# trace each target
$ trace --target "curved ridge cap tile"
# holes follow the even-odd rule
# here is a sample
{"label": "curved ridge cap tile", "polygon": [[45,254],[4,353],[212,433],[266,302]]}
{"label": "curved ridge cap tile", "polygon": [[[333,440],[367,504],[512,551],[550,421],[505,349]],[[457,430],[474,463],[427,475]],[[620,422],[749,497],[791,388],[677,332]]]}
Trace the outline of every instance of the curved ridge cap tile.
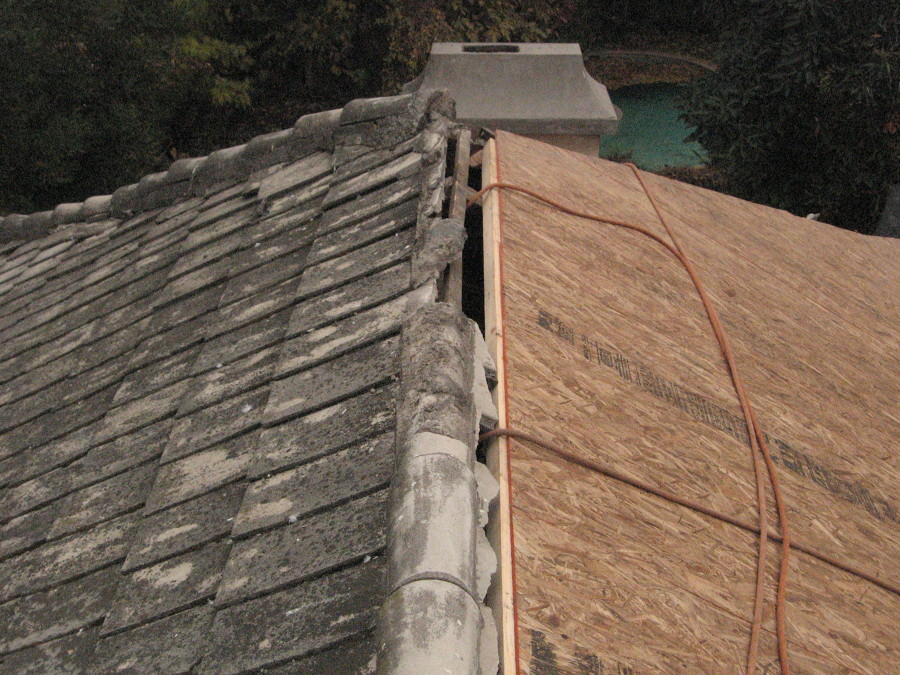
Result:
{"label": "curved ridge cap tile", "polygon": [[17,214],[7,215],[3,220],[0,229],[0,242],[7,242],[17,240],[34,240],[45,236],[50,230],[52,226],[53,211],[44,211],[27,215]]}
{"label": "curved ridge cap tile", "polygon": [[246,145],[247,153],[266,152],[288,141],[292,134],[293,128],[288,128],[257,136],[251,139]]}
{"label": "curved ridge cap tile", "polygon": [[170,165],[168,171],[170,178],[172,182],[191,179],[198,168],[208,158],[205,156],[193,158],[185,158],[177,160]]}
{"label": "curved ridge cap tile", "polygon": [[424,117],[428,112],[434,112],[449,118],[455,118],[455,103],[446,89],[423,89],[415,92],[388,97],[356,99],[347,104],[344,108],[340,118],[340,123],[344,125],[373,120],[394,115],[409,114],[416,118]]}
{"label": "curved ridge cap tile", "polygon": [[351,149],[358,145],[360,150],[368,149],[388,149],[410,138],[424,129],[430,121],[443,117],[449,119],[455,119],[455,104],[445,90],[421,90],[415,93],[381,99],[357,99],[346,106],[341,117],[341,124],[335,132],[335,144],[337,148]]}
{"label": "curved ridge cap tile", "polygon": [[387,97],[356,99],[344,107],[305,115],[299,118],[292,128],[261,135],[244,144],[218,150],[205,157],[187,158],[175,161],[167,171],[145,175],[138,183],[121,186],[113,194],[90,197],[85,202],[60,204],[53,210],[26,215],[12,214],[0,219],[0,242],[37,239],[48,234],[52,228],[80,221],[107,213],[115,217],[129,216],[142,210],[144,199],[161,188],[183,180],[193,180],[192,193],[203,196],[209,187],[224,181],[247,178],[240,172],[249,166],[244,161],[245,155],[262,156],[274,149],[300,139],[320,136],[319,148],[331,151],[334,129],[341,124],[378,119],[389,115],[409,113],[418,118],[433,111],[451,118],[455,115],[453,102],[446,90],[420,90],[414,93]]}
{"label": "curved ridge cap tile", "polygon": [[[30,214],[26,216],[22,225],[37,236],[42,236],[48,233],[53,225],[54,215],[54,211],[48,210]],[[81,205],[79,204],[79,210]]]}
{"label": "curved ridge cap tile", "polygon": [[398,476],[392,485],[388,558],[387,597],[379,611],[377,672],[383,675],[409,675],[444,671],[456,675],[475,675],[483,623],[476,562],[479,529],[477,483],[472,467],[474,462],[476,414],[472,384],[476,356],[471,324],[456,307],[444,302],[420,307],[407,318],[402,330],[402,366],[397,417]]}
{"label": "curved ridge cap tile", "polygon": [[402,94],[397,96],[354,99],[344,107],[340,119],[340,124],[350,124],[363,121],[367,121],[398,114],[406,112],[413,98],[413,94]]}
{"label": "curved ridge cap tile", "polygon": [[4,217],[0,218],[0,244],[6,244],[20,240],[22,238],[17,227],[19,219],[23,217],[18,214],[11,214]]}
{"label": "curved ridge cap tile", "polygon": [[422,675],[426,674],[459,675],[475,675],[478,671],[480,636],[484,621],[480,605],[467,593],[456,585],[429,579],[413,581],[397,590],[387,598],[380,608],[376,637],[378,647],[376,672],[380,675]]}
{"label": "curved ridge cap tile", "polygon": [[178,181],[173,176],[170,171],[165,171],[144,175],[137,184],[139,192],[142,197],[173,184]]}
{"label": "curved ridge cap tile", "polygon": [[[121,186],[111,195],[91,196],[83,202],[58,204],[53,210],[25,215],[13,214],[0,218],[0,243],[22,240],[32,240],[46,235],[54,228],[86,220],[105,214],[121,217],[132,215],[144,209],[144,200],[153,197],[155,192],[179,182],[192,180],[204,187],[201,191],[191,190],[196,194],[205,194],[205,189],[225,180],[245,178],[260,167],[253,166],[253,159],[269,161],[269,153],[281,147],[289,148],[296,139],[322,135],[325,148],[330,149],[331,133],[338,123],[342,108],[306,115],[300,118],[293,127],[253,137],[248,143],[218,150],[207,156],[179,159],[172,163],[167,170],[144,175],[137,183]],[[187,195],[173,194],[169,197],[158,195],[162,202],[173,202]]]}
{"label": "curved ridge cap tile", "polygon": [[[398,467],[395,483],[388,565],[387,594],[416,579],[433,579],[455,584],[477,599],[479,589],[476,583],[476,558],[477,498],[476,479],[465,459],[461,460],[444,449],[445,444],[455,445],[454,439],[423,431],[410,440],[410,445],[418,445],[420,454],[414,457],[412,448],[406,449],[404,459]],[[468,454],[468,449],[460,442],[462,452]]]}
{"label": "curved ridge cap tile", "polygon": [[139,207],[140,201],[140,194],[138,184],[129,184],[116,189],[112,195],[110,207],[110,211],[113,215],[118,217],[130,215]]}
{"label": "curved ridge cap tile", "polygon": [[4,223],[6,227],[11,228],[19,228],[24,220],[26,216],[22,214],[8,214],[4,219]]}
{"label": "curved ridge cap tile", "polygon": [[58,226],[75,222],[79,219],[83,206],[83,203],[64,203],[56,206],[52,212],[53,216],[52,223],[53,226]]}
{"label": "curved ridge cap tile", "polygon": [[243,144],[211,152],[202,163],[197,166],[193,173],[193,182],[191,192],[197,196],[205,196],[210,189],[217,184],[232,180],[236,177],[237,168],[240,162],[241,156],[247,148],[247,144]]}
{"label": "curved ridge cap tile", "polygon": [[90,197],[83,202],[79,220],[86,220],[109,212],[112,196],[110,195],[99,195]]}
{"label": "curved ridge cap tile", "polygon": [[415,115],[420,115],[424,116],[427,113],[433,113],[438,114],[450,119],[456,119],[455,101],[451,96],[448,89],[423,89],[414,93],[410,108],[411,112]]}
{"label": "curved ridge cap tile", "polygon": [[220,165],[226,165],[234,161],[246,150],[247,143],[221,149],[214,151],[208,155],[207,160],[204,164],[204,167]]}
{"label": "curved ridge cap tile", "polygon": [[295,134],[301,137],[315,136],[320,134],[325,135],[330,135],[333,130],[340,122],[343,111],[343,107],[331,110],[307,114],[300,117],[296,122],[293,128]]}
{"label": "curved ridge cap tile", "polygon": [[240,155],[239,179],[245,179],[257,172],[276,164],[282,163],[290,159],[292,141],[296,138],[293,128],[289,128],[253,137],[246,145],[245,151]]}
{"label": "curved ridge cap tile", "polygon": [[167,172],[158,172],[154,173],[148,174],[139,179],[138,185],[142,187],[148,186],[153,187],[157,187],[166,183]]}

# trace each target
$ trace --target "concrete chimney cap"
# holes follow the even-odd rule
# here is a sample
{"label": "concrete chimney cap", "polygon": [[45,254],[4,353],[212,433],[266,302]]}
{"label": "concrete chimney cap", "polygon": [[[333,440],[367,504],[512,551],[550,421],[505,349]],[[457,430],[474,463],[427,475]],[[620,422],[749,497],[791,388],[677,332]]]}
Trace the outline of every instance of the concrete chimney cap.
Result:
{"label": "concrete chimney cap", "polygon": [[522,43],[433,43],[428,62],[421,75],[403,87],[406,93],[422,88],[446,88],[456,103],[457,119],[468,125],[503,129],[522,134],[610,134],[615,132],[619,116],[604,86],[592,78],[585,69],[581,49],[578,44]]}

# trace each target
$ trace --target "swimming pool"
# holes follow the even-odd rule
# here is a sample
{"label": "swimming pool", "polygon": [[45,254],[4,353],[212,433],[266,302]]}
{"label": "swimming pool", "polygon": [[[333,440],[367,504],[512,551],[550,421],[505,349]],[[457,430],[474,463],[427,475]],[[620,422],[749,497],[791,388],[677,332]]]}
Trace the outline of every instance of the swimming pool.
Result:
{"label": "swimming pool", "polygon": [[681,85],[668,83],[654,83],[628,86],[609,91],[612,100],[623,112],[616,136],[603,136],[600,155],[604,157],[620,157],[630,152],[632,161],[641,168],[649,170],[658,170],[667,166],[680,167],[701,165],[707,161],[707,155],[700,143],[685,141],[691,130],[679,116],[680,112],[676,104],[676,98]]}

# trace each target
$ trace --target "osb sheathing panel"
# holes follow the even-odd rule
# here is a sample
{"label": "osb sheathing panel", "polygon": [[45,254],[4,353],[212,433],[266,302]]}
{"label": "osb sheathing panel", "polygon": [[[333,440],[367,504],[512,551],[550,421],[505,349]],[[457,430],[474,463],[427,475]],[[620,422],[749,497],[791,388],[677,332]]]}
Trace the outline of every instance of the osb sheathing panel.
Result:
{"label": "osb sheathing panel", "polygon": [[[900,242],[863,236],[645,173],[646,179],[706,284],[732,340],[737,361],[776,460],[795,539],[895,585],[900,584],[900,516],[898,318]],[[752,462],[740,410],[718,347],[693,286],[680,264],[657,244],[636,233],[571,217],[509,190],[500,197],[509,426],[544,437],[572,451],[751,523],[757,519]],[[742,673],[750,627],[757,543],[754,535],[574,466],[515,439],[510,439],[519,649],[522,672],[537,675],[618,673]],[[800,552],[793,553],[787,597],[788,635],[794,673],[895,672],[900,654],[900,597]],[[499,179],[537,191],[580,210],[640,224],[665,235],[632,170],[501,132],[496,143]],[[779,546],[772,543],[759,672],[778,672],[774,634],[774,597]],[[770,523],[776,523],[773,495],[769,490]]]}

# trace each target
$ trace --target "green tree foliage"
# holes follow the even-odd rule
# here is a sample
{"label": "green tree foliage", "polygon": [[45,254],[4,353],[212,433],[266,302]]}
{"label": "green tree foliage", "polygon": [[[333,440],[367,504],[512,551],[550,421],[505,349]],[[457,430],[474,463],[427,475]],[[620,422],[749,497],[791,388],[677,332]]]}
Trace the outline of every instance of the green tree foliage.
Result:
{"label": "green tree foliage", "polygon": [[714,165],[723,171],[729,190],[738,196],[782,208],[800,215],[819,211],[825,221],[851,229],[872,231],[889,182],[898,182],[898,127],[900,123],[900,41],[900,6],[893,0],[747,0],[734,4],[722,14],[723,29],[719,71],[698,81],[686,98],[687,121],[698,128],[694,136],[708,149]]}
{"label": "green tree foliage", "polygon": [[600,3],[578,0],[165,0],[0,0],[0,129],[0,212],[35,210],[105,192],[166,166],[174,157],[198,155],[292,123],[301,114],[339,106],[356,97],[392,94],[421,71],[433,41],[530,41],[577,40],[590,47],[625,32],[703,32],[718,24],[725,31],[720,72],[703,80],[690,97],[690,120],[736,195],[801,212],[820,211],[832,223],[865,228],[872,224],[886,182],[897,180],[898,88],[898,8],[889,0],[616,0]]}
{"label": "green tree foliage", "polygon": [[216,9],[221,37],[228,41],[245,45],[254,64],[250,94],[255,105],[279,114],[278,108],[292,107],[291,116],[327,108],[365,92],[378,91],[378,67],[383,59],[384,48],[377,23],[383,14],[380,2],[347,0],[227,0]]}
{"label": "green tree foliage", "polygon": [[26,212],[112,190],[166,163],[195,126],[218,108],[248,104],[247,83],[239,76],[249,63],[245,48],[204,36],[205,8],[196,2],[155,0],[69,0],[65,2],[26,0],[0,0],[0,128],[0,203],[6,209]]}
{"label": "green tree foliage", "polygon": [[295,113],[341,105],[355,97],[397,93],[401,85],[421,72],[433,41],[538,41],[553,38],[574,10],[575,1],[531,0],[309,0],[299,3],[294,0],[234,0],[221,9],[220,20],[227,25],[226,39],[231,42],[244,41],[255,64],[252,88],[254,103],[267,107],[278,101],[290,101]]}
{"label": "green tree foliage", "polygon": [[401,84],[412,79],[420,73],[425,64],[432,43],[439,41],[464,42],[531,42],[552,41],[565,27],[575,12],[577,3],[571,0],[450,0],[391,0],[387,4],[384,22],[388,49],[383,72],[383,87],[397,90]]}
{"label": "green tree foliage", "polygon": [[34,210],[116,189],[150,171],[163,169],[176,156],[203,154],[263,132],[288,126],[304,113],[340,106],[355,97],[397,93],[401,84],[417,75],[424,64],[432,41],[552,40],[574,9],[575,0],[217,0],[0,0],[0,123],[5,133],[0,142],[0,212]]}
{"label": "green tree foliage", "polygon": [[609,41],[617,42],[626,34],[669,34],[674,31],[688,33],[703,33],[713,31],[716,15],[709,5],[717,4],[721,0],[607,0],[600,2],[593,0],[579,0],[575,5],[575,10],[563,31],[564,37],[578,42],[586,49],[604,45]]}

